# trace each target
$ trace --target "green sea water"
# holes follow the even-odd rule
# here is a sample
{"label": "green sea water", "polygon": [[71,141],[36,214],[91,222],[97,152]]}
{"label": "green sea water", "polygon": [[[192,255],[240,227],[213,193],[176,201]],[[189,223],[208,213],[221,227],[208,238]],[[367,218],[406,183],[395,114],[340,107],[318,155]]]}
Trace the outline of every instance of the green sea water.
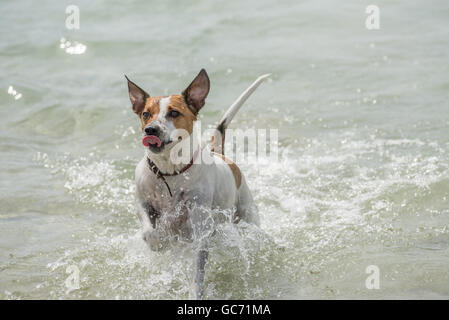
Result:
{"label": "green sea water", "polygon": [[[191,245],[177,246],[163,252],[151,252],[141,239],[135,204],[134,168],[143,154],[139,121],[131,110],[124,73],[154,96],[182,92],[202,67],[208,71],[212,88],[200,118],[204,127],[215,124],[235,98],[260,74],[271,73],[270,80],[261,85],[232,122],[232,128],[278,129],[280,160],[240,163],[263,219],[260,229],[247,225],[221,224],[212,244],[206,279],[206,299],[386,299],[449,299],[449,3],[445,1],[376,1],[380,11],[380,30],[368,30],[365,26],[367,2],[353,0],[347,1],[182,1],[4,1],[0,1],[0,264],[0,299],[168,299],[191,298],[194,265]],[[80,11],[80,30],[66,28],[66,6],[76,4]],[[367,266],[379,267],[379,289],[367,289]],[[79,289],[66,286],[74,266],[79,272]]]}

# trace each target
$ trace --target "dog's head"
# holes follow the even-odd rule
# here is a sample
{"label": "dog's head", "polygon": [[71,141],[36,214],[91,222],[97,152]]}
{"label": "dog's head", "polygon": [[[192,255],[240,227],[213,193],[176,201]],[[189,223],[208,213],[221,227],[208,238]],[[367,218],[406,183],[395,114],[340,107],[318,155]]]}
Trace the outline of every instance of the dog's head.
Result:
{"label": "dog's head", "polygon": [[141,121],[142,131],[148,143],[150,152],[155,153],[161,153],[165,148],[170,149],[179,141],[173,136],[176,136],[175,131],[182,129],[191,134],[199,111],[203,107],[210,88],[210,81],[206,72],[203,68],[186,89],[180,94],[152,97],[146,92],[127,78],[128,82],[129,95],[132,105],[133,110],[139,117]]}

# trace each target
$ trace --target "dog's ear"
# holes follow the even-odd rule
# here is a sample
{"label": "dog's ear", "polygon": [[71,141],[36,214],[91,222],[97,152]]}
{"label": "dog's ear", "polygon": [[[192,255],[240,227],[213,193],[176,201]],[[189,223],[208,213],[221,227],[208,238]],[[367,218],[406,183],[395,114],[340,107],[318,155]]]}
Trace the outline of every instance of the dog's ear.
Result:
{"label": "dog's ear", "polygon": [[133,110],[136,114],[140,114],[143,110],[144,109],[147,98],[149,98],[149,94],[139,87],[136,84],[129,80],[127,76],[125,75],[126,80],[127,79],[128,83],[129,95],[132,105]]}
{"label": "dog's ear", "polygon": [[210,86],[210,81],[206,71],[203,68],[191,83],[182,93],[187,104],[192,110],[196,115],[203,106],[204,106],[206,98],[209,92]]}

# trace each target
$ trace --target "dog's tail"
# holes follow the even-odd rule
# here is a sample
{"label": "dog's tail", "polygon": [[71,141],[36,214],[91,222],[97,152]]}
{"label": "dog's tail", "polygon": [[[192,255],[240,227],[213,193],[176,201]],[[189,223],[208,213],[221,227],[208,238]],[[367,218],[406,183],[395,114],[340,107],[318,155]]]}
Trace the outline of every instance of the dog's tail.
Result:
{"label": "dog's tail", "polygon": [[244,103],[263,81],[272,74],[265,74],[256,79],[257,80],[243,92],[237,99],[229,108],[224,115],[217,126],[211,141],[211,150],[214,152],[225,155],[224,154],[225,132],[228,126],[238,111]]}

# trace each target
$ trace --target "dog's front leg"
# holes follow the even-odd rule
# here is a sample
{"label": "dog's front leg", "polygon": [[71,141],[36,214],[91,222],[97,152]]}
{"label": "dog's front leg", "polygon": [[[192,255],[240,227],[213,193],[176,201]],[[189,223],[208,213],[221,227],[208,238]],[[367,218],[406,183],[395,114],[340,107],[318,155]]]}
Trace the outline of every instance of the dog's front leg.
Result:
{"label": "dog's front leg", "polygon": [[195,290],[196,299],[203,299],[205,275],[205,269],[209,253],[209,238],[213,232],[215,223],[210,205],[203,198],[202,201],[193,201],[185,200],[184,207],[189,211],[188,215],[192,233],[193,233],[193,239],[199,242],[198,250],[196,256]]}
{"label": "dog's front leg", "polygon": [[209,241],[208,237],[201,240],[199,249],[197,255],[196,267],[195,288],[196,296],[197,300],[201,300],[203,296],[204,283],[205,277],[205,268],[207,261],[209,253],[208,248]]}
{"label": "dog's front leg", "polygon": [[143,201],[139,203],[138,208],[138,212],[139,220],[141,221],[143,229],[142,236],[143,240],[147,243],[151,250],[156,251],[163,249],[167,243],[167,239],[163,235],[160,230],[156,228],[160,218],[160,214],[149,202]]}

